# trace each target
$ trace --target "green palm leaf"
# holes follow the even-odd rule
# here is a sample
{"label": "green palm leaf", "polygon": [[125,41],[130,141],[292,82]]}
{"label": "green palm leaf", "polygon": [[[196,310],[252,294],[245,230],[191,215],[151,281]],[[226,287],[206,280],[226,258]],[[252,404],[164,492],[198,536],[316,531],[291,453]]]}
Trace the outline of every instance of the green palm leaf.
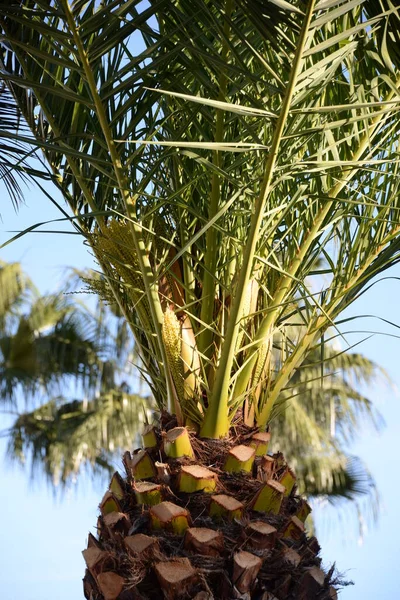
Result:
{"label": "green palm leaf", "polygon": [[62,397],[54,398],[32,411],[21,414],[7,433],[8,439],[8,456],[30,467],[32,475],[44,474],[52,484],[64,486],[75,482],[82,473],[108,475],[115,470],[115,459],[117,452],[132,444],[132,432],[137,431],[143,417],[142,408],[142,399],[136,396],[115,388],[90,401],[75,400],[69,401]]}

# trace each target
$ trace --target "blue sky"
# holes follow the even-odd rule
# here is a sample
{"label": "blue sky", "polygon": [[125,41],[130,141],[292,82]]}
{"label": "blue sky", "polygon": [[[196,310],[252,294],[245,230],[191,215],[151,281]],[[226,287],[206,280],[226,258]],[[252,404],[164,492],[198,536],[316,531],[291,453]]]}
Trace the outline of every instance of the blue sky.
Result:
{"label": "blue sky", "polygon": [[[19,468],[10,466],[4,457],[5,447],[4,440],[0,440],[0,503],[3,513],[0,552],[0,595],[8,600],[79,600],[83,597],[81,580],[85,569],[81,554],[89,530],[93,531],[96,522],[97,506],[104,490],[98,483],[96,487],[85,481],[61,499],[56,497],[42,479],[31,481],[28,474]],[[400,382],[400,339],[377,334],[362,345],[362,352],[385,368],[391,376],[394,388],[379,382],[369,393],[386,419],[386,429],[379,435],[367,429],[354,446],[354,452],[365,460],[376,480],[381,494],[382,507],[378,524],[368,528],[363,544],[359,545],[357,526],[347,513],[335,513],[332,509],[318,508],[315,515],[324,563],[329,566],[335,560],[340,571],[357,584],[353,587],[346,588],[339,597],[343,600],[395,599],[398,595],[397,567],[398,503],[400,486],[397,474],[399,467],[400,409],[399,395],[396,388]],[[0,251],[0,260],[20,261],[42,292],[51,291],[62,285],[65,266],[80,268],[94,265],[90,255],[79,236],[34,233],[25,236]],[[33,189],[26,191],[26,203],[16,215],[4,190],[1,199],[0,244],[9,238],[12,230],[20,230],[40,221],[54,219],[60,216],[49,200]],[[400,281],[389,280],[375,286],[350,309],[348,315],[371,314],[397,322]],[[364,319],[351,324],[351,328],[380,331],[398,335],[400,331],[372,319]],[[70,230],[68,224],[46,225],[46,229]],[[388,274],[400,278],[400,268],[395,268]]]}

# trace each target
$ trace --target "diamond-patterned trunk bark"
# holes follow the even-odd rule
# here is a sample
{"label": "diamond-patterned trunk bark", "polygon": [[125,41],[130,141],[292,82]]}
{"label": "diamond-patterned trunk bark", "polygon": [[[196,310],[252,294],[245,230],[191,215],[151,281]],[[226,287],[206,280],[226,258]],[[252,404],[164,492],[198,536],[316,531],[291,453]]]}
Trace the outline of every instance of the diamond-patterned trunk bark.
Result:
{"label": "diamond-patterned trunk bark", "polygon": [[315,537],[307,538],[304,522],[310,510],[306,502],[297,495],[294,475],[280,454],[267,457],[251,450],[260,447],[260,437],[256,431],[242,427],[232,432],[229,440],[204,440],[190,434],[192,453],[185,442],[185,456],[179,457],[179,449],[171,448],[171,440],[182,438],[180,430],[173,432],[174,420],[163,417],[162,429],[154,429],[153,446],[124,456],[126,479],[114,474],[108,491],[100,504],[101,513],[98,522],[98,539],[89,534],[88,549],[83,552],[87,567],[84,583],[84,590],[87,600],[186,600],[234,600],[332,600],[337,597],[332,582],[332,572],[324,573],[321,569],[320,548]]}

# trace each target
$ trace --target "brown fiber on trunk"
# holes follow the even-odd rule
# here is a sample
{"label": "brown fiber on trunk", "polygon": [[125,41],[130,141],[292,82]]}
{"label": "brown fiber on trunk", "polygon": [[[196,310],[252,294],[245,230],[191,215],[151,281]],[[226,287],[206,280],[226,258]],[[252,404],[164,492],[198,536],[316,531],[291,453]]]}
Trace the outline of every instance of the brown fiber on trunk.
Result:
{"label": "brown fiber on trunk", "polygon": [[157,473],[157,477],[160,483],[165,483],[163,484],[169,485],[171,477],[170,468],[168,464],[166,463],[162,463],[157,461],[155,462],[155,466]]}
{"label": "brown fiber on trunk", "polygon": [[268,455],[264,455],[261,459],[258,469],[257,474],[257,478],[261,481],[266,482],[273,477],[274,467],[274,462],[275,462],[273,457]]}

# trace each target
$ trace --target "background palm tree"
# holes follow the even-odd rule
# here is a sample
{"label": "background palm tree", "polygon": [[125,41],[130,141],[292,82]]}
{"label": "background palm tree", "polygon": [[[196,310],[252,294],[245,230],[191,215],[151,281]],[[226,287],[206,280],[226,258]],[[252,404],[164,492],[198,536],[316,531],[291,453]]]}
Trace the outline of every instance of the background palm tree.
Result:
{"label": "background palm tree", "polygon": [[118,317],[111,318],[111,310],[100,301],[93,313],[73,296],[61,294],[40,295],[19,264],[1,262],[0,267],[0,356],[1,400],[4,408],[18,414],[14,424],[2,434],[9,437],[9,456],[31,466],[32,474],[40,470],[56,485],[75,479],[82,469],[109,473],[112,469],[110,462],[118,450],[130,445],[135,437],[139,424],[145,418],[151,402],[147,399],[131,393],[132,383],[140,392],[140,386],[131,376],[133,341],[126,336],[126,324]]}
{"label": "background palm tree", "polygon": [[[397,10],[392,5],[370,18],[361,1],[260,2],[253,0],[154,2],[147,5],[126,0],[98,2],[37,1],[8,4],[0,9],[0,22],[6,42],[2,74],[33,134],[26,142],[42,150],[74,216],[74,224],[90,244],[106,279],[95,286],[105,299],[114,299],[131,327],[156,403],[176,413],[176,421],[163,414],[160,431],[146,431],[144,443],[150,450],[125,458],[128,484],[114,477],[110,493],[101,504],[100,541],[89,540],[85,594],[116,598],[123,588],[154,597],[161,596],[147,577],[153,562],[139,570],[137,538],[124,543],[136,552],[120,561],[120,531],[157,530],[163,555],[153,567],[164,595],[255,596],[267,591],[282,597],[332,598],[331,578],[321,573],[314,543],[306,542],[300,522],[304,505],[290,492],[294,478],[280,456],[254,460],[254,426],[263,430],[273,417],[295,374],[305,370],[309,353],[320,353],[328,330],[340,326],[339,316],[381,272],[399,260],[398,102],[399,75],[386,39],[398,25]],[[180,534],[193,520],[206,528],[206,513],[237,517],[246,506],[246,516],[255,519],[254,509],[265,513],[254,527],[258,536],[268,524],[289,540],[284,547],[271,542],[276,567],[229,542],[241,538],[254,551],[254,539],[243,521],[233,535],[230,523],[222,525],[228,552],[220,557],[218,581],[214,570],[200,574],[201,554],[213,552],[190,527],[184,542],[191,555],[177,562],[165,530]],[[171,460],[173,495],[165,468],[156,472],[154,460],[190,456],[195,465],[188,468]],[[148,493],[165,502],[146,511],[144,522],[131,503],[151,504]],[[301,576],[295,567],[278,568],[288,551],[296,548]],[[149,486],[131,488],[132,477],[150,479]],[[190,443],[186,429],[173,427],[187,425],[200,432]],[[188,494],[199,486],[225,494]],[[280,523],[270,513],[279,512],[283,493],[290,494],[283,504]],[[231,473],[244,470],[260,477],[258,481]],[[198,484],[201,459],[209,468]],[[272,479],[260,481],[268,471]]]}
{"label": "background palm tree", "polygon": [[39,392],[48,394],[68,384],[72,379],[85,390],[89,390],[100,376],[102,367],[101,352],[103,352],[101,337],[102,333],[96,318],[63,295],[55,294],[40,296],[30,279],[23,273],[18,263],[7,264],[2,262],[0,266],[1,291],[0,296],[1,311],[0,318],[0,397],[6,405],[16,406],[18,392],[23,394],[28,402]]}

